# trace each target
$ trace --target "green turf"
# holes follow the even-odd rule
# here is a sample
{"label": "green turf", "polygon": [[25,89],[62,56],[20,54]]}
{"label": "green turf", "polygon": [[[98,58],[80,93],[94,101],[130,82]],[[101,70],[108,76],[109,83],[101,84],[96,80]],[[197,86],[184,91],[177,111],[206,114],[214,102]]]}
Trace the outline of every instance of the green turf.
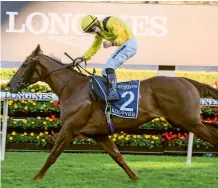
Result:
{"label": "green turf", "polygon": [[2,164],[2,188],[66,188],[137,188],[218,188],[218,158],[198,157],[192,157],[192,166],[186,166],[186,156],[180,157],[132,155],[123,155],[128,164],[139,177],[139,181],[132,181],[116,163],[106,154],[79,154],[63,153],[57,161],[48,171],[43,180],[33,182],[32,177],[36,174],[43,164],[47,157],[48,153],[38,152],[40,153],[31,153],[7,152],[5,161]]}

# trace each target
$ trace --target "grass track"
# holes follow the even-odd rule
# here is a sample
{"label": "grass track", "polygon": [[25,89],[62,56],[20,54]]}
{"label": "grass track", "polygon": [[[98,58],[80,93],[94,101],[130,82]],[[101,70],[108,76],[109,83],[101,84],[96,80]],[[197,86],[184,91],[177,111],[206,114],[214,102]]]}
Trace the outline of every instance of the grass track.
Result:
{"label": "grass track", "polygon": [[40,152],[37,153],[33,152],[24,153],[18,152],[6,152],[6,158],[2,165],[2,188],[127,188],[197,188],[205,187],[210,188],[218,188],[218,158],[197,157],[193,157],[192,164],[191,166],[186,166],[186,157],[153,156],[135,155],[123,155],[128,164],[139,177],[139,181],[132,181],[118,165],[106,154],[79,154],[63,153],[52,167],[48,171],[42,181],[33,181],[32,178],[42,166],[48,155],[48,153]]}

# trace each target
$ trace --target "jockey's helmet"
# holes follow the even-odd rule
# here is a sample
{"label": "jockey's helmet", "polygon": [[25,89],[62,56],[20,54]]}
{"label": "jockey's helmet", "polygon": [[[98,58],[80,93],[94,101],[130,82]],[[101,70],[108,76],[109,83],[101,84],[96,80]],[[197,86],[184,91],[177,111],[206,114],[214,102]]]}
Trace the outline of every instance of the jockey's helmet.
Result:
{"label": "jockey's helmet", "polygon": [[84,32],[86,32],[89,28],[93,26],[93,25],[98,19],[96,16],[92,15],[86,15],[88,16],[84,16],[81,21],[81,27]]}

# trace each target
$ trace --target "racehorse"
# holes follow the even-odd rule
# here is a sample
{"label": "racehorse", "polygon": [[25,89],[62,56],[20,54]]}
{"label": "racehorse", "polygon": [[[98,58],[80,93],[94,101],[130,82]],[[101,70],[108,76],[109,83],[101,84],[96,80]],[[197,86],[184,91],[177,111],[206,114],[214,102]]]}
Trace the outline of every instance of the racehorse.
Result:
{"label": "racehorse", "polygon": [[[48,56],[44,55],[39,44],[34,51],[29,55],[14,75],[7,85],[10,92],[17,92],[28,86],[40,80],[47,83],[55,94],[59,97],[60,107],[60,117],[62,126],[54,145],[44,165],[33,179],[36,180],[42,179],[49,168],[57,159],[72,140],[72,139],[80,134],[93,138],[113,159],[128,175],[133,180],[139,179],[135,173],[128,166],[113,141],[107,136],[111,134],[108,128],[106,116],[101,106],[101,101],[94,100],[89,91],[90,80],[92,79],[90,75],[86,75]],[[177,77],[156,76],[148,79],[142,80],[140,82],[138,110],[138,117],[135,119],[130,119],[112,116],[112,120],[116,128],[116,132],[127,131],[132,131],[137,130],[140,125],[153,119],[159,117],[163,117],[174,127],[186,130],[193,133],[204,140],[214,145],[218,146],[218,129],[201,122],[200,117],[200,97],[207,97],[218,98],[218,91],[212,87],[187,78]]]}

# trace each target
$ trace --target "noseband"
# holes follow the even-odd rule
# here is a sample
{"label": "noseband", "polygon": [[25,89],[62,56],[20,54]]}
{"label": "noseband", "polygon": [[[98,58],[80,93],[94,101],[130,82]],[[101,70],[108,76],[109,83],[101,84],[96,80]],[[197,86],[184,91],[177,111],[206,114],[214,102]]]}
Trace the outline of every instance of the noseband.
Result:
{"label": "noseband", "polygon": [[[32,60],[34,61],[30,64],[27,65],[25,64],[20,65],[24,67],[27,66],[29,67],[27,67],[28,71],[27,69],[22,76],[15,74],[12,76],[15,77],[18,81],[19,79],[18,86],[17,86],[20,90],[20,88],[24,88],[28,86],[29,84],[30,86],[30,82],[28,81],[30,77],[32,72],[35,71],[36,67],[35,69],[37,62],[38,64],[38,59],[37,61],[38,56],[34,58],[30,56],[27,57],[27,58]],[[37,70],[37,74],[39,75],[38,72]]]}

